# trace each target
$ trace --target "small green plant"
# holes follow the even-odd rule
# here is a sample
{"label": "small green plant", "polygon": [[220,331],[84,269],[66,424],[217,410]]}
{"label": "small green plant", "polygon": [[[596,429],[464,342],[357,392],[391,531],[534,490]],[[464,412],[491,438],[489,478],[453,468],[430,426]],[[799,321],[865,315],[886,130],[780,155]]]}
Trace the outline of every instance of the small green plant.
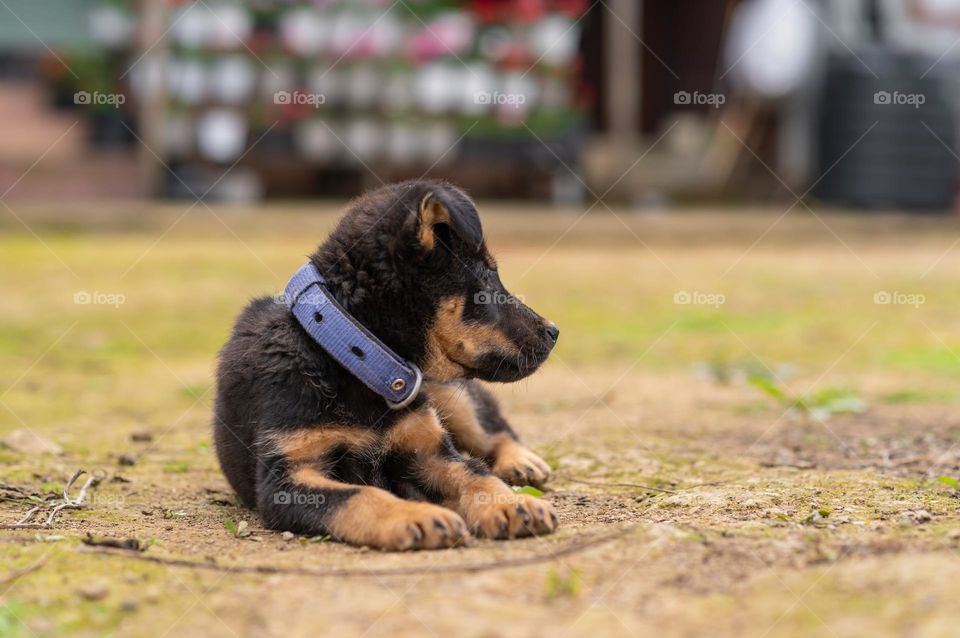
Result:
{"label": "small green plant", "polygon": [[13,637],[27,636],[30,630],[19,620],[23,612],[20,603],[15,599],[8,599],[5,604],[0,605],[0,636],[8,637],[15,638]]}
{"label": "small green plant", "polygon": [[954,395],[949,391],[923,388],[925,389],[911,389],[899,390],[885,394],[880,396],[880,400],[885,403],[894,404],[924,403],[950,402],[954,399]]}
{"label": "small green plant", "polygon": [[829,509],[822,507],[814,508],[810,515],[803,520],[803,524],[810,525],[817,527],[823,527],[829,524],[827,520],[831,513]]}
{"label": "small green plant", "polygon": [[717,357],[708,361],[697,364],[696,369],[700,375],[720,385],[729,385],[744,379],[761,378],[771,380],[775,378],[783,379],[790,378],[794,373],[793,365],[783,363],[773,370],[757,360],[741,361],[729,360],[723,357]]}
{"label": "small green plant", "polygon": [[936,480],[947,485],[951,487],[956,491],[960,491],[960,480],[953,477],[947,476],[939,476]]}
{"label": "small green plant", "polygon": [[305,545],[316,543],[325,543],[331,539],[331,535],[327,534],[328,535],[320,535],[309,537],[301,537],[297,539],[300,545],[307,546]]}
{"label": "small green plant", "polygon": [[801,395],[793,395],[783,388],[773,379],[762,376],[751,376],[748,381],[755,387],[787,408],[821,421],[828,419],[832,416],[844,414],[857,414],[865,412],[867,408],[866,402],[853,391],[841,388],[826,388],[812,393]]}
{"label": "small green plant", "polygon": [[569,598],[577,598],[582,591],[581,572],[579,568],[569,568],[565,573],[561,574],[555,570],[551,569],[547,574],[544,587],[544,595],[547,600],[555,600],[562,597]]}
{"label": "small green plant", "polygon": [[523,494],[532,496],[537,497],[542,497],[544,494],[544,492],[533,486],[525,485],[527,486],[513,486],[512,489],[516,494]]}
{"label": "small green plant", "polygon": [[163,466],[163,471],[167,473],[185,473],[189,471],[189,465],[185,462],[175,462],[173,463],[169,463]]}
{"label": "small green plant", "polygon": [[234,523],[233,519],[224,519],[224,527],[237,539],[249,537],[252,533],[247,529],[248,525],[247,521],[243,520],[239,521],[239,523]]}

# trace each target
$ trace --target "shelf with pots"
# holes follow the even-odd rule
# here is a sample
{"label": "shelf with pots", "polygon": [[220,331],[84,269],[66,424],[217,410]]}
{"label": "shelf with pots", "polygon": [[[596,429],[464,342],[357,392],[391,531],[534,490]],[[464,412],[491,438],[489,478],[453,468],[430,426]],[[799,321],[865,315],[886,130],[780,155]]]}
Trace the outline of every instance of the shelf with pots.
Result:
{"label": "shelf with pots", "polygon": [[[583,124],[581,99],[576,94],[579,28],[576,21],[586,4],[584,0],[546,0],[539,2],[429,0],[398,5],[380,0],[345,0],[231,2],[211,0],[205,3],[170,1],[167,61],[163,74],[137,63],[124,81],[134,103],[150,83],[162,82],[167,97],[166,150],[174,161],[230,166],[248,151],[254,164],[261,158],[286,158],[321,167],[357,168],[363,166],[428,167],[491,154],[524,168],[543,164],[544,142],[566,159],[575,156]],[[116,59],[131,65],[142,53],[132,46],[132,30],[125,28],[123,41],[102,42],[108,64],[91,76],[118,77]],[[129,2],[108,1],[94,28],[106,32],[105,25],[127,23],[133,15]]]}

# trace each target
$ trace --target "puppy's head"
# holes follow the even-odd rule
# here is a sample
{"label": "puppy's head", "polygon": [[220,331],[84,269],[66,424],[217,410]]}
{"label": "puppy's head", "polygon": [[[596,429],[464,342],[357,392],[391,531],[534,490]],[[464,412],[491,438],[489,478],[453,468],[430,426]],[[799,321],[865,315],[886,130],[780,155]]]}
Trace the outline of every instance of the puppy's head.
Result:
{"label": "puppy's head", "polygon": [[430,291],[431,318],[427,326],[421,367],[428,378],[438,380],[474,377],[489,381],[514,381],[529,375],[543,363],[556,343],[559,333],[557,326],[536,313],[508,291],[501,281],[496,263],[486,247],[479,217],[474,204],[463,192],[449,185],[433,183],[424,190],[417,205],[411,228],[421,255],[417,267]]}
{"label": "puppy's head", "polygon": [[556,342],[559,330],[508,292],[500,280],[496,263],[487,249],[476,207],[466,194],[446,182],[420,180],[392,185],[367,194],[355,202],[314,260],[350,311],[401,355],[413,360],[430,380],[444,381],[462,378],[478,378],[491,381],[513,381],[531,374],[546,358]]}

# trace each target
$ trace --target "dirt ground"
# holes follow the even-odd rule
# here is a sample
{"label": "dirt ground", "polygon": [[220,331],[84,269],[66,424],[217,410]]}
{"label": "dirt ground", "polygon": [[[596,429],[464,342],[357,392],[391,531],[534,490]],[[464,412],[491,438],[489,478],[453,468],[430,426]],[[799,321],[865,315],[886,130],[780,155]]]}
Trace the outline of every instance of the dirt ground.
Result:
{"label": "dirt ground", "polygon": [[[237,506],[209,448],[213,361],[236,313],[248,297],[275,292],[335,220],[335,207],[294,206],[256,211],[131,207],[61,209],[21,207],[0,219],[0,440],[0,595],[0,636],[477,636],[954,636],[960,617],[960,482],[960,399],[959,227],[956,220],[772,210],[555,213],[505,205],[487,207],[484,220],[506,284],[563,329],[556,355],[531,379],[495,389],[520,433],[556,472],[546,496],[556,505],[562,526],[554,536],[506,542],[474,541],[467,547],[439,552],[391,554],[264,531],[254,513]],[[62,510],[51,529],[10,529],[35,503],[49,509],[79,467],[97,476],[81,508]],[[30,451],[15,439],[28,430],[61,448],[53,452]],[[137,540],[143,552],[84,545],[88,533],[95,539]]]}

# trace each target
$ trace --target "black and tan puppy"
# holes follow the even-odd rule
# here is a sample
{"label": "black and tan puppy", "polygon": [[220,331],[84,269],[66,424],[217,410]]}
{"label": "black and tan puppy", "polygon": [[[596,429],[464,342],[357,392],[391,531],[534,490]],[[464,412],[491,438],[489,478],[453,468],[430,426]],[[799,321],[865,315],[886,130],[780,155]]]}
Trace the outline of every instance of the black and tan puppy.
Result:
{"label": "black and tan puppy", "polygon": [[355,200],[331,235],[309,259],[327,281],[327,290],[351,315],[391,349],[423,370],[423,390],[406,408],[394,410],[332,358],[308,334],[286,306],[272,298],[255,299],[239,316],[230,340],[221,352],[214,430],[220,465],[243,504],[257,508],[266,527],[306,534],[329,534],[342,541],[387,549],[435,548],[456,545],[471,533],[487,538],[507,538],[553,532],[558,522],[552,506],[544,500],[513,492],[507,484],[542,484],[550,473],[545,461],[520,444],[491,394],[476,381],[510,382],[528,376],[546,359],[557,339],[558,329],[505,291],[484,241],[476,206],[461,190],[440,181],[414,181],[388,186]]}

